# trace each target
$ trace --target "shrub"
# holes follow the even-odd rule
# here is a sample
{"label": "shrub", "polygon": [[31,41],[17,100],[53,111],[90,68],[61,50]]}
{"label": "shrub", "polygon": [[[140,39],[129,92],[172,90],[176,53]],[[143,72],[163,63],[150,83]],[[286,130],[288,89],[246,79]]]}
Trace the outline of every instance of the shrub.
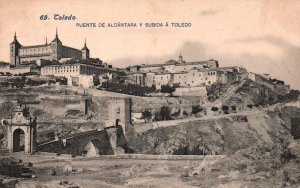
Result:
{"label": "shrub", "polygon": [[150,119],[152,117],[152,113],[149,109],[142,112],[142,118],[146,119]]}
{"label": "shrub", "polygon": [[236,106],[231,106],[232,111],[235,112],[236,112],[237,108],[236,110]]}
{"label": "shrub", "polygon": [[165,106],[161,107],[161,109],[160,113],[162,120],[168,120],[172,119],[170,115],[170,108],[168,106]]}
{"label": "shrub", "polygon": [[175,90],[175,88],[168,85],[162,85],[161,88],[161,92],[164,93],[170,93],[170,94],[174,92]]}
{"label": "shrub", "polygon": [[203,108],[198,105],[194,106],[192,106],[192,114],[196,114],[204,110],[203,109]]}
{"label": "shrub", "polygon": [[217,107],[212,107],[211,110],[215,112],[219,110],[219,108]]}
{"label": "shrub", "polygon": [[115,81],[110,81],[112,82],[103,82],[100,88],[97,89],[99,89],[103,88],[109,91],[121,93],[132,95],[141,96],[145,96],[145,94],[149,93],[153,93],[155,90],[155,88],[151,87],[144,87],[139,85],[133,84],[122,84]]}
{"label": "shrub", "polygon": [[229,114],[229,107],[227,106],[222,106],[222,110],[225,114]]}
{"label": "shrub", "polygon": [[80,112],[80,110],[68,109],[66,113],[66,117],[72,115],[70,116],[75,116],[79,114]]}
{"label": "shrub", "polygon": [[176,111],[178,112],[173,112],[175,113],[171,114],[171,116],[176,117],[178,117],[180,115],[180,111]]}
{"label": "shrub", "polygon": [[29,109],[30,108],[27,107],[23,108],[23,114],[26,118],[27,117],[30,115]]}

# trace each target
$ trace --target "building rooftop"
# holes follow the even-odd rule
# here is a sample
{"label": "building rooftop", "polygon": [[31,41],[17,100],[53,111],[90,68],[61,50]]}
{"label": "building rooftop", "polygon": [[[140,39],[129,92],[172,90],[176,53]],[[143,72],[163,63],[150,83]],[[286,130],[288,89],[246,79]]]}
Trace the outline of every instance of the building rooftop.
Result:
{"label": "building rooftop", "polygon": [[159,75],[172,74],[168,71],[164,70],[160,70],[154,73],[157,75]]}
{"label": "building rooftop", "polygon": [[26,46],[22,46],[21,49],[35,48],[42,47],[46,47],[50,45],[48,44],[44,44],[42,45],[38,45]]}
{"label": "building rooftop", "polygon": [[75,48],[63,45],[63,47],[68,48],[74,50],[80,51],[80,50]]}
{"label": "building rooftop", "polygon": [[9,66],[11,64],[1,61],[0,62],[0,66]]}
{"label": "building rooftop", "polygon": [[21,58],[24,57],[37,57],[50,56],[50,54],[36,54],[32,55],[24,55],[20,56]]}
{"label": "building rooftop", "polygon": [[202,61],[188,62],[183,63],[179,64],[176,64],[176,66],[180,66],[193,65],[205,64],[211,60],[207,61]]}
{"label": "building rooftop", "polygon": [[175,60],[172,59],[166,62],[167,63],[159,64],[149,64],[145,65],[145,64],[141,66],[142,68],[153,67],[161,67],[169,65],[181,66],[192,65],[206,64],[206,63],[214,61],[217,62],[216,60],[210,59],[212,60],[202,61],[186,62],[185,61],[182,63],[179,62]]}

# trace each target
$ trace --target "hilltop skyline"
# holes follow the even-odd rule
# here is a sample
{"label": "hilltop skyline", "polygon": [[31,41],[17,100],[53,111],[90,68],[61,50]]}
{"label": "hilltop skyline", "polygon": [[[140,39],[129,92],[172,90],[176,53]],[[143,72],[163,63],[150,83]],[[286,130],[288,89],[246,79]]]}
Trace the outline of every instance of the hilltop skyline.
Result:
{"label": "hilltop skyline", "polygon": [[[2,13],[0,30],[1,42],[0,60],[9,62],[9,45],[13,39],[14,32],[16,31],[19,42],[24,45],[34,45],[44,43],[46,36],[50,41],[55,35],[55,29],[58,28],[59,35],[66,45],[81,48],[85,37],[91,52],[91,57],[99,58],[116,67],[125,67],[130,65],[163,63],[171,59],[177,59],[180,52],[184,58],[189,61],[215,59],[219,61],[222,66],[236,65],[245,67],[249,71],[260,73],[270,73],[273,77],[284,80],[287,84],[291,84],[292,88],[300,89],[300,79],[297,78],[300,67],[298,60],[300,56],[300,37],[300,19],[297,15],[300,9],[300,2],[294,1],[287,3],[279,1],[228,1],[224,2],[210,1],[171,1],[167,2],[149,1],[129,1],[126,6],[121,6],[117,2],[105,1],[100,2],[91,0],[92,4],[75,0],[61,2],[57,1],[49,2],[38,1],[32,0],[31,3],[5,0],[0,2],[0,8]],[[75,26],[75,22],[120,22],[126,22],[188,22],[192,23],[192,28],[142,28],[80,28]],[[40,15],[45,14],[51,15],[56,14],[75,15],[79,19],[74,21],[40,21]],[[112,11],[111,7],[116,7],[117,11]],[[90,10],[88,15],[85,10]],[[36,7],[43,7],[42,10]],[[200,6],[195,6],[197,2]]]}

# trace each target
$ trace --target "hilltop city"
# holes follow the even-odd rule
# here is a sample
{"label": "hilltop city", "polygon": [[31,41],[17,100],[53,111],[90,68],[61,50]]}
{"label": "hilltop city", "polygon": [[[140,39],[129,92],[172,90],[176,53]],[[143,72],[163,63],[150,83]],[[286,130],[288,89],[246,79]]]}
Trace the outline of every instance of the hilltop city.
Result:
{"label": "hilltop city", "polygon": [[283,81],[274,78],[269,74],[257,74],[239,66],[222,66],[222,62],[214,59],[194,61],[190,61],[179,52],[178,57],[153,64],[139,64],[121,68],[117,68],[97,57],[91,57],[86,39],[82,39],[82,48],[78,49],[64,45],[57,30],[52,41],[48,43],[47,38],[42,44],[30,46],[22,44],[15,33],[9,46],[10,62],[0,61],[0,136],[0,186],[15,187],[38,187],[41,183],[49,187],[87,187],[104,187],[108,186],[151,187],[159,187],[165,183],[173,186],[174,181],[179,182],[178,187],[194,186],[199,187],[242,187],[236,183],[241,181],[244,186],[287,187],[299,184],[300,132],[300,92],[292,88]]}
{"label": "hilltop city", "polygon": [[12,76],[35,75],[46,78],[49,77],[63,77],[67,79],[68,85],[73,86],[79,86],[85,88],[91,88],[96,86],[100,86],[105,82],[110,81],[114,81],[118,83],[133,84],[143,87],[153,88],[157,91],[165,91],[165,87],[174,89],[173,95],[202,96],[206,94],[206,87],[217,83],[226,84],[234,84],[240,82],[246,78],[253,80],[261,80],[265,85],[289,92],[290,89],[288,85],[284,85],[284,82],[276,79],[271,79],[270,74],[257,74],[249,72],[244,68],[235,66],[231,67],[222,67],[217,60],[197,61],[192,62],[185,60],[180,53],[178,59],[172,59],[160,64],[146,64],[130,66],[125,69],[116,68],[104,62],[98,58],[90,58],[90,51],[85,41],[82,49],[78,49],[66,46],[60,41],[57,31],[54,38],[49,44],[46,39],[44,44],[29,46],[22,45],[17,39],[16,33],[10,46],[10,63],[1,62],[0,73],[3,76],[14,75]]}

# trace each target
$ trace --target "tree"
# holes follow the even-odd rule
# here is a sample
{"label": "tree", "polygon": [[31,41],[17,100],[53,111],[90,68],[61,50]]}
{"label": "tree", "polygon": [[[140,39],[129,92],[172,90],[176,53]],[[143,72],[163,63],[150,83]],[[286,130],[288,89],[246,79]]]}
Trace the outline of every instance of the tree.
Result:
{"label": "tree", "polygon": [[174,92],[175,90],[175,88],[168,85],[162,85],[161,88],[161,92],[164,93],[170,93],[170,94]]}
{"label": "tree", "polygon": [[98,78],[94,80],[94,86],[96,86],[100,85],[100,81],[99,78]]}
{"label": "tree", "polygon": [[55,78],[55,81],[60,83],[60,85],[67,85],[68,81],[66,77],[57,78],[59,77]]}
{"label": "tree", "polygon": [[202,111],[204,109],[198,105],[194,105],[196,106],[192,106],[192,114],[196,114]]}
{"label": "tree", "polygon": [[286,96],[287,100],[291,101],[296,100],[298,99],[300,94],[299,90],[294,90],[292,89]]}
{"label": "tree", "polygon": [[148,109],[142,112],[142,118],[146,119],[147,120],[151,119],[152,117],[152,112]]}
{"label": "tree", "polygon": [[225,114],[229,114],[229,107],[227,106],[222,106],[222,110],[224,113]]}
{"label": "tree", "polygon": [[29,108],[28,107],[24,107],[22,111],[23,111],[23,115],[26,117],[28,117],[30,115]]}
{"label": "tree", "polygon": [[215,112],[219,110],[219,108],[217,107],[212,107],[211,110]]}
{"label": "tree", "polygon": [[161,109],[160,113],[162,120],[171,120],[172,119],[170,113],[171,112],[169,107],[168,106],[164,106],[162,107],[161,108]]}

